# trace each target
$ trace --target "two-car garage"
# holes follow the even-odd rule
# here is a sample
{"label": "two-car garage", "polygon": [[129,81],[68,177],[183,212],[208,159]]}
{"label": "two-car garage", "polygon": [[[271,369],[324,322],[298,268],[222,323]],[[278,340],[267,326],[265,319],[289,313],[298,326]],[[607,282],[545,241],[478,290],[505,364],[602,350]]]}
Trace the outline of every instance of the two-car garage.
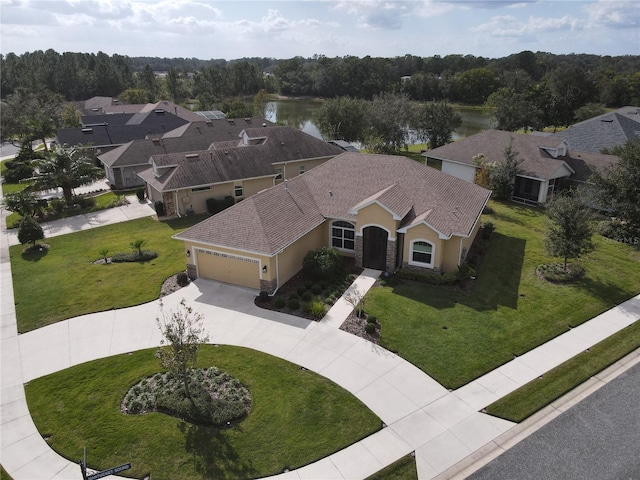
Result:
{"label": "two-car garage", "polygon": [[261,265],[261,260],[258,258],[254,258],[221,251],[195,247],[191,249],[195,258],[193,258],[193,263],[196,267],[196,273],[198,277],[213,279],[219,281],[232,284],[239,285],[258,290],[260,289]]}

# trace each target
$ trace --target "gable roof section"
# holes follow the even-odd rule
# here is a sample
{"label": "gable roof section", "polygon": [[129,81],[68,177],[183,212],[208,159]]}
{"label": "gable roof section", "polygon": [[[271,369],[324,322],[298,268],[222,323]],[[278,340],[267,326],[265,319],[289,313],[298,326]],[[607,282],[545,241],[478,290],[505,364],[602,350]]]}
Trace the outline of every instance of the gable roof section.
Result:
{"label": "gable roof section", "polygon": [[291,181],[258,193],[175,236],[177,238],[215,246],[230,247],[249,252],[272,255],[278,252],[321,224],[325,221],[306,183]]}
{"label": "gable roof section", "polygon": [[490,129],[456,142],[451,143],[426,152],[425,156],[442,160],[447,160],[476,167],[473,161],[473,157],[479,154],[483,154],[489,162],[503,163],[504,159],[504,149],[512,140],[512,148],[518,152],[518,158],[524,160],[521,166],[524,175],[540,179],[548,179],[553,177],[564,164],[569,172],[573,170],[560,158],[554,158],[546,149],[556,149],[562,146],[565,139],[549,136],[528,135]]}
{"label": "gable roof section", "polygon": [[268,126],[266,127],[244,128],[244,134],[250,138],[265,138],[263,144],[273,149],[272,163],[277,164],[303,159],[309,159],[331,157],[338,155],[345,151],[336,146],[323,141],[291,126]]}
{"label": "gable roof section", "polygon": [[360,209],[364,208],[374,203],[379,205],[391,214],[394,220],[402,220],[412,207],[412,201],[396,183],[374,194],[360,202],[348,212],[356,216]]}
{"label": "gable roof section", "polygon": [[[400,213],[406,209],[405,196],[412,205],[399,226],[409,226],[422,215],[443,238],[449,238],[453,235],[466,236],[470,234],[490,195],[490,191],[401,156],[343,153],[306,173],[255,195],[177,235],[178,239],[244,250],[269,255],[274,255],[328,218],[355,220],[355,215],[349,212],[353,207],[374,198]],[[249,238],[243,239],[239,231]]]}
{"label": "gable roof section", "polygon": [[151,161],[159,167],[174,167],[171,171],[158,177],[154,173],[152,167],[137,174],[155,189],[162,192],[215,184],[230,181],[269,176],[275,176],[274,170],[267,158],[254,147],[245,147],[226,150],[208,150],[195,152],[155,155],[151,157]]}
{"label": "gable roof section", "polygon": [[597,153],[576,151],[571,151],[567,157],[563,157],[563,159],[575,172],[571,178],[581,182],[587,182],[594,169],[601,170],[616,165],[619,161],[618,156]]}

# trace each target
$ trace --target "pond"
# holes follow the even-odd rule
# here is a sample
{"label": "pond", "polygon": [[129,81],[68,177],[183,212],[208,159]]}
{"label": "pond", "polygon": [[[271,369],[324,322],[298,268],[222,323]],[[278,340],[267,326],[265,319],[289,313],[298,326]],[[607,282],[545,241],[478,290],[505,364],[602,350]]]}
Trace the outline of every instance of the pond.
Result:
{"label": "pond", "polygon": [[[266,115],[267,119],[273,122],[279,121],[288,125],[291,125],[305,132],[318,138],[322,137],[312,118],[312,114],[322,105],[321,101],[301,99],[293,100],[281,100],[269,102]],[[473,107],[453,106],[454,110],[458,112],[462,118],[462,125],[453,133],[454,140],[467,137],[480,132],[485,129],[490,128],[492,124],[491,120],[483,111]]]}

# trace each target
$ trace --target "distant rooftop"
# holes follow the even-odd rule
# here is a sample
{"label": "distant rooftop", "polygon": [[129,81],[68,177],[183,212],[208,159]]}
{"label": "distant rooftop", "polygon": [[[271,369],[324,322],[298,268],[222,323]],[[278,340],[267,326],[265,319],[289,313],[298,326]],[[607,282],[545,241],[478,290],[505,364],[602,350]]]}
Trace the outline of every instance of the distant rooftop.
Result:
{"label": "distant rooftop", "polygon": [[208,120],[224,119],[226,116],[223,112],[218,110],[213,110],[215,111],[197,111],[193,113],[195,113],[202,116]]}

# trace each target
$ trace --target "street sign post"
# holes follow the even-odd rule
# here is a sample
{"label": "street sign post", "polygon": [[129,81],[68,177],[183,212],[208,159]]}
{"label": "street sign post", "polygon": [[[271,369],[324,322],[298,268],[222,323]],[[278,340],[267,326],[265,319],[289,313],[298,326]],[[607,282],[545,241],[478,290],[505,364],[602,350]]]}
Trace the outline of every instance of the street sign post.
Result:
{"label": "street sign post", "polygon": [[86,448],[84,448],[83,460],[80,461],[79,464],[83,478],[83,480],[97,480],[104,477],[118,473],[131,468],[131,463],[128,463],[115,467],[88,475],[86,470],[87,460],[86,452]]}

